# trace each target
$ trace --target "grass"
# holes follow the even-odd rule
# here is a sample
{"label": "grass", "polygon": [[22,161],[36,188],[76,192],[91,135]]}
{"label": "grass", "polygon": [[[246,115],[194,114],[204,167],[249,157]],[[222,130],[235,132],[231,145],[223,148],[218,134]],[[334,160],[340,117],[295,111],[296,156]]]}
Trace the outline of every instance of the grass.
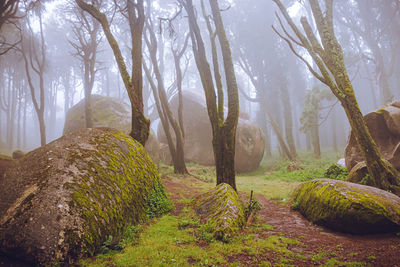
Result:
{"label": "grass", "polygon": [[[299,240],[273,235],[263,238],[259,238],[251,232],[253,228],[239,235],[228,243],[224,243],[210,239],[209,242],[203,242],[203,246],[199,245],[202,240],[200,236],[201,227],[195,222],[186,221],[188,214],[185,214],[179,217],[168,215],[156,220],[145,228],[138,239],[130,245],[127,245],[124,250],[119,252],[111,251],[93,258],[83,260],[78,263],[82,266],[182,266],[188,266],[192,265],[199,266],[216,266],[229,264],[234,267],[236,265],[228,260],[242,254],[251,255],[257,255],[266,252],[274,253],[284,260],[291,261],[295,254],[286,247],[291,244],[300,244]],[[256,257],[254,264],[260,264],[264,259]]]}
{"label": "grass", "polygon": [[[81,260],[79,264],[83,266],[243,266],[247,265],[268,266],[290,266],[300,259],[328,266],[365,266],[365,263],[353,262],[343,262],[333,253],[319,250],[310,255],[293,248],[303,248],[307,246],[300,240],[285,236],[281,233],[275,231],[273,226],[256,221],[249,227],[245,229],[227,243],[216,241],[202,227],[198,219],[194,218],[190,209],[186,207],[179,216],[165,215],[158,219],[154,219],[140,228],[140,233],[133,231],[134,238],[124,242],[123,250],[117,251],[112,251],[90,258]],[[338,157],[332,153],[321,159],[316,159],[305,153],[301,153],[298,158],[297,163],[303,169],[291,172],[286,171],[286,167],[289,162],[276,158],[264,160],[256,171],[237,175],[237,186],[239,191],[250,193],[251,189],[256,193],[261,194],[268,199],[274,199],[284,202],[289,200],[291,190],[302,181],[323,177],[324,172],[329,165],[337,161]],[[215,169],[191,163],[187,165],[189,172],[198,179],[188,179],[188,176],[174,174],[172,167],[161,164],[159,170],[164,179],[169,179],[197,188],[201,191],[215,187]],[[182,198],[178,203],[188,205],[192,199]]]}

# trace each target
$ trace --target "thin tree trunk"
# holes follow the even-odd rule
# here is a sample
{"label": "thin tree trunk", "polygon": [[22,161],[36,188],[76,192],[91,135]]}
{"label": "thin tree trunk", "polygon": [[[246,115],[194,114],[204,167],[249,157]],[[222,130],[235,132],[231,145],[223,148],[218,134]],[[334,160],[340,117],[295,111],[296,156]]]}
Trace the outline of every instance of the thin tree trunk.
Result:
{"label": "thin tree trunk", "polygon": [[285,121],[285,131],[286,141],[289,147],[290,152],[293,158],[296,158],[297,154],[294,140],[293,135],[293,126],[292,109],[290,103],[290,98],[287,86],[285,81],[282,82],[285,83],[281,85],[281,98],[283,109]]}
{"label": "thin tree trunk", "polygon": [[291,161],[295,160],[294,159],[293,155],[291,154],[289,149],[286,145],[281,129],[277,122],[275,120],[272,113],[267,104],[265,100],[263,102],[263,106],[270,121],[270,123],[275,133],[278,140],[279,145],[282,150],[283,155],[284,155]]}

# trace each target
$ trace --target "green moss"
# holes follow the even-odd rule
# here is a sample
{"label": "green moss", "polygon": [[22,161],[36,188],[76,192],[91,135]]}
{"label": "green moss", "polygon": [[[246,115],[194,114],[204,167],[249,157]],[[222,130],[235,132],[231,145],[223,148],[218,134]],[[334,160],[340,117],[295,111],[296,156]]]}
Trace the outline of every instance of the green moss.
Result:
{"label": "green moss", "polygon": [[400,206],[396,205],[396,201],[399,203],[395,196],[383,191],[369,187],[364,187],[360,185],[332,180],[323,179],[319,179],[301,184],[293,193],[293,208],[297,209],[312,222],[324,225],[337,230],[355,233],[370,233],[384,231],[389,231],[400,228],[395,217],[400,216]]}
{"label": "green moss", "polygon": [[193,205],[195,211],[202,221],[206,221],[203,227],[205,231],[211,233],[217,240],[227,241],[245,225],[244,208],[235,190],[227,184],[222,183],[218,185],[213,189],[204,194],[201,195],[194,200]]}
{"label": "green moss", "polygon": [[71,151],[68,160],[77,166],[81,173],[79,178],[67,185],[72,191],[72,200],[69,207],[77,210],[83,220],[86,229],[80,233],[72,232],[65,238],[76,240],[76,235],[81,235],[79,240],[80,251],[86,254],[95,254],[108,237],[112,237],[112,243],[118,243],[129,225],[133,225],[143,222],[149,217],[159,216],[171,209],[171,204],[166,195],[155,166],[141,145],[128,136],[118,131],[114,130],[102,135],[98,135],[94,141],[95,151],[82,149]]}
{"label": "green moss", "polygon": [[13,158],[9,156],[4,155],[0,155],[0,160],[11,161],[13,161]]}

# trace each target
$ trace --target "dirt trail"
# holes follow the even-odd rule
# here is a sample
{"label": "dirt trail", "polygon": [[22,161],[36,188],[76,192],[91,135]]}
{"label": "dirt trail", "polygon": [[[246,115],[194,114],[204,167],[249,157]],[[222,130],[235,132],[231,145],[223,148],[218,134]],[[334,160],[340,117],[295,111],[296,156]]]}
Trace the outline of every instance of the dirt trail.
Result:
{"label": "dirt trail", "polygon": [[[304,259],[294,258],[290,264],[297,266],[310,266],[324,264],[328,258],[337,258],[338,261],[345,262],[366,262],[368,266],[385,266],[400,267],[400,238],[394,234],[359,236],[334,232],[322,227],[314,225],[309,222],[297,212],[290,209],[288,204],[277,203],[276,201],[266,199],[263,195],[256,194],[255,196],[261,204],[262,208],[258,214],[258,222],[274,226],[272,230],[262,230],[259,234],[259,238],[267,237],[270,235],[281,235],[288,238],[297,239],[303,244],[299,245],[290,245],[288,248],[296,254],[301,254]],[[178,201],[183,198],[190,198],[200,193],[199,190],[177,181],[173,181],[169,179],[163,179],[163,182],[175,205],[175,209],[172,214],[177,215],[187,205]],[[257,255],[237,255],[244,264],[251,266],[252,258]],[[278,264],[280,259],[275,254],[267,255],[270,262]],[[244,193],[238,193],[243,201],[248,201],[248,196]],[[320,259],[316,256],[311,260],[312,255],[321,254]],[[196,182],[195,178],[189,176],[184,179],[192,179]]]}
{"label": "dirt trail", "polygon": [[347,234],[343,234],[331,231],[323,227],[313,225],[309,222],[296,211],[291,210],[288,205],[282,205],[270,200],[265,199],[262,195],[255,195],[263,207],[258,215],[268,224],[273,226],[276,233],[283,233],[285,237],[298,238],[306,247],[299,246],[295,248],[298,251],[302,251],[304,255],[312,255],[321,251],[335,254],[339,261],[348,261],[367,262],[374,266],[400,266],[400,238],[394,234],[378,235],[366,235],[362,236]]}

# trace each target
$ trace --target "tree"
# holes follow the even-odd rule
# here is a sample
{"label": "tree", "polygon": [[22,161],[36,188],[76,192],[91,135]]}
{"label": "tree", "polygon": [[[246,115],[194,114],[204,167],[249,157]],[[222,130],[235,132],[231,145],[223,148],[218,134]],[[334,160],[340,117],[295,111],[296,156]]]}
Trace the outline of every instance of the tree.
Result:
{"label": "tree", "polygon": [[[265,1],[247,1],[243,0],[237,2],[231,12],[236,12],[233,16],[241,16],[242,20],[234,20],[231,26],[231,32],[235,32],[234,41],[232,42],[235,61],[249,78],[250,81],[254,88],[255,96],[253,97],[240,87],[239,88],[241,94],[247,101],[258,103],[260,107],[259,112],[259,118],[264,118],[258,122],[264,126],[268,121],[277,139],[280,149],[284,156],[290,160],[294,160],[297,154],[294,142],[293,133],[293,122],[292,113],[294,108],[291,104],[289,91],[289,86],[290,78],[286,78],[287,65],[294,65],[287,62],[286,58],[289,58],[286,52],[283,48],[278,36],[271,30],[260,31],[249,31],[249,25],[270,25],[273,21],[272,3]],[[270,150],[269,131],[264,131],[266,138],[266,155]],[[282,126],[280,122],[284,122],[284,129]],[[296,80],[296,87],[300,83]],[[280,105],[278,95],[282,103]],[[267,13],[264,9],[268,9]],[[279,118],[283,116],[283,120]]]}
{"label": "tree", "polygon": [[325,99],[331,100],[333,96],[330,90],[325,87],[315,86],[306,93],[304,106],[301,118],[300,119],[302,125],[300,129],[310,136],[311,142],[314,150],[314,154],[318,159],[321,156],[319,127],[320,125],[320,117],[321,101]]}
{"label": "tree", "polygon": [[[33,30],[30,24],[29,18],[27,18],[27,30],[20,34],[26,38],[22,39],[20,52],[22,53],[25,65],[25,70],[33,104],[39,121],[41,146],[46,145],[46,131],[44,114],[45,110],[45,86],[44,77],[47,59],[46,58],[46,49],[43,30],[43,24],[42,20],[41,7],[39,6],[37,11],[39,20],[39,39],[35,38]],[[34,84],[34,80],[32,76],[32,70],[39,79],[39,102],[36,93],[36,87]]]}
{"label": "tree", "polygon": [[[394,97],[390,88],[389,79],[394,70],[394,64],[397,58],[399,51],[400,35],[389,31],[393,28],[395,32],[398,28],[395,22],[398,20],[398,10],[394,8],[395,1],[391,0],[380,1],[372,0],[366,0],[362,1],[357,1],[353,4],[349,3],[340,8],[349,15],[341,17],[341,22],[362,38],[363,43],[368,46],[370,53],[362,52],[364,57],[368,58],[375,66],[376,79],[381,93],[381,101],[382,105],[390,103]],[[385,51],[391,52],[385,56]],[[371,20],[370,17],[375,17],[375,20]],[[354,5],[349,8],[349,4]]]}
{"label": "tree", "polygon": [[[7,24],[14,24],[16,19],[18,19],[17,13],[20,0],[4,0],[0,1],[0,32],[2,31]],[[10,50],[14,48],[19,42],[20,40],[16,41],[12,43],[11,44],[6,41],[6,37],[4,35],[0,35],[0,55],[2,55],[6,53]]]}
{"label": "tree", "polygon": [[[153,92],[153,95],[156,103],[156,107],[165,133],[174,168],[174,172],[177,173],[184,174],[188,173],[186,166],[184,154],[184,134],[182,110],[183,109],[182,96],[182,90],[181,86],[182,80],[182,75],[180,67],[180,59],[185,51],[188,43],[188,39],[187,37],[181,50],[177,51],[173,49],[174,61],[177,72],[177,82],[179,98],[178,121],[174,116],[170,107],[162,75],[158,64],[157,53],[158,41],[154,30],[154,26],[151,20],[150,11],[146,25],[146,29],[150,36],[145,35],[146,44],[149,51],[151,61],[157,82],[157,87],[151,77],[150,71],[145,62],[143,62],[146,75],[148,79]],[[175,145],[170,132],[170,128],[171,126],[175,134]],[[160,57],[164,57],[161,53]]]}
{"label": "tree", "polygon": [[[298,39],[288,33],[280,18],[278,17],[281,26],[286,35],[286,38],[274,28],[278,35],[286,41],[294,54],[300,58],[305,63],[312,74],[320,81],[328,86],[341,103],[344,109],[350,124],[352,131],[355,135],[367,166],[368,171],[372,178],[374,186],[386,190],[390,190],[400,195],[400,182],[397,176],[397,172],[391,164],[383,159],[377,146],[370,134],[358,105],[351,82],[344,63],[343,51],[335,36],[333,22],[333,0],[324,0],[325,11],[323,11],[318,1],[314,0],[309,1],[319,36],[319,38],[315,35],[307,19],[303,16],[300,21],[304,30],[305,34],[297,27],[280,0],[273,0],[277,5],[281,13]],[[301,47],[305,48],[314,61],[318,68],[319,72],[312,67],[293,47],[293,43]]]}
{"label": "tree", "polygon": [[145,19],[143,0],[126,0],[126,13],[125,15],[129,24],[131,40],[131,48],[132,74],[130,75],[127,69],[125,61],[123,57],[119,46],[110,28],[110,24],[105,13],[101,12],[98,8],[81,0],[75,0],[78,6],[95,18],[101,25],[108,42],[112,49],[118,66],[119,71],[129,97],[131,103],[132,115],[132,127],[130,136],[139,142],[144,146],[149,136],[150,121],[144,116],[142,88],[143,87],[142,74],[142,36]]}
{"label": "tree", "polygon": [[[224,100],[223,91],[216,49],[215,39],[211,39],[212,47],[212,55],[214,71],[214,78],[206,56],[206,51],[204,43],[197,20],[192,0],[179,0],[187,12],[193,52],[195,60],[200,76],[206,99],[207,109],[211,124],[214,156],[216,166],[217,184],[224,183],[230,184],[236,190],[234,163],[235,153],[235,138],[239,112],[239,105],[238,88],[232,61],[230,45],[226,35],[219,7],[217,0],[209,0],[211,8],[215,29],[215,34],[218,38],[222,56],[228,96],[228,113],[226,119],[224,117]],[[217,90],[216,95],[213,78],[216,80]]]}
{"label": "tree", "polygon": [[[87,128],[92,128],[93,126],[91,104],[91,96],[97,70],[96,67],[96,60],[98,51],[98,47],[101,41],[101,37],[99,34],[100,26],[99,22],[92,17],[88,19],[81,8],[78,11],[74,9],[73,13],[76,14],[72,21],[72,29],[75,41],[70,41],[71,46],[75,49],[74,55],[82,60],[83,66],[83,79],[85,99],[85,120]],[[100,8],[101,1],[95,0],[90,1],[96,8]]]}

